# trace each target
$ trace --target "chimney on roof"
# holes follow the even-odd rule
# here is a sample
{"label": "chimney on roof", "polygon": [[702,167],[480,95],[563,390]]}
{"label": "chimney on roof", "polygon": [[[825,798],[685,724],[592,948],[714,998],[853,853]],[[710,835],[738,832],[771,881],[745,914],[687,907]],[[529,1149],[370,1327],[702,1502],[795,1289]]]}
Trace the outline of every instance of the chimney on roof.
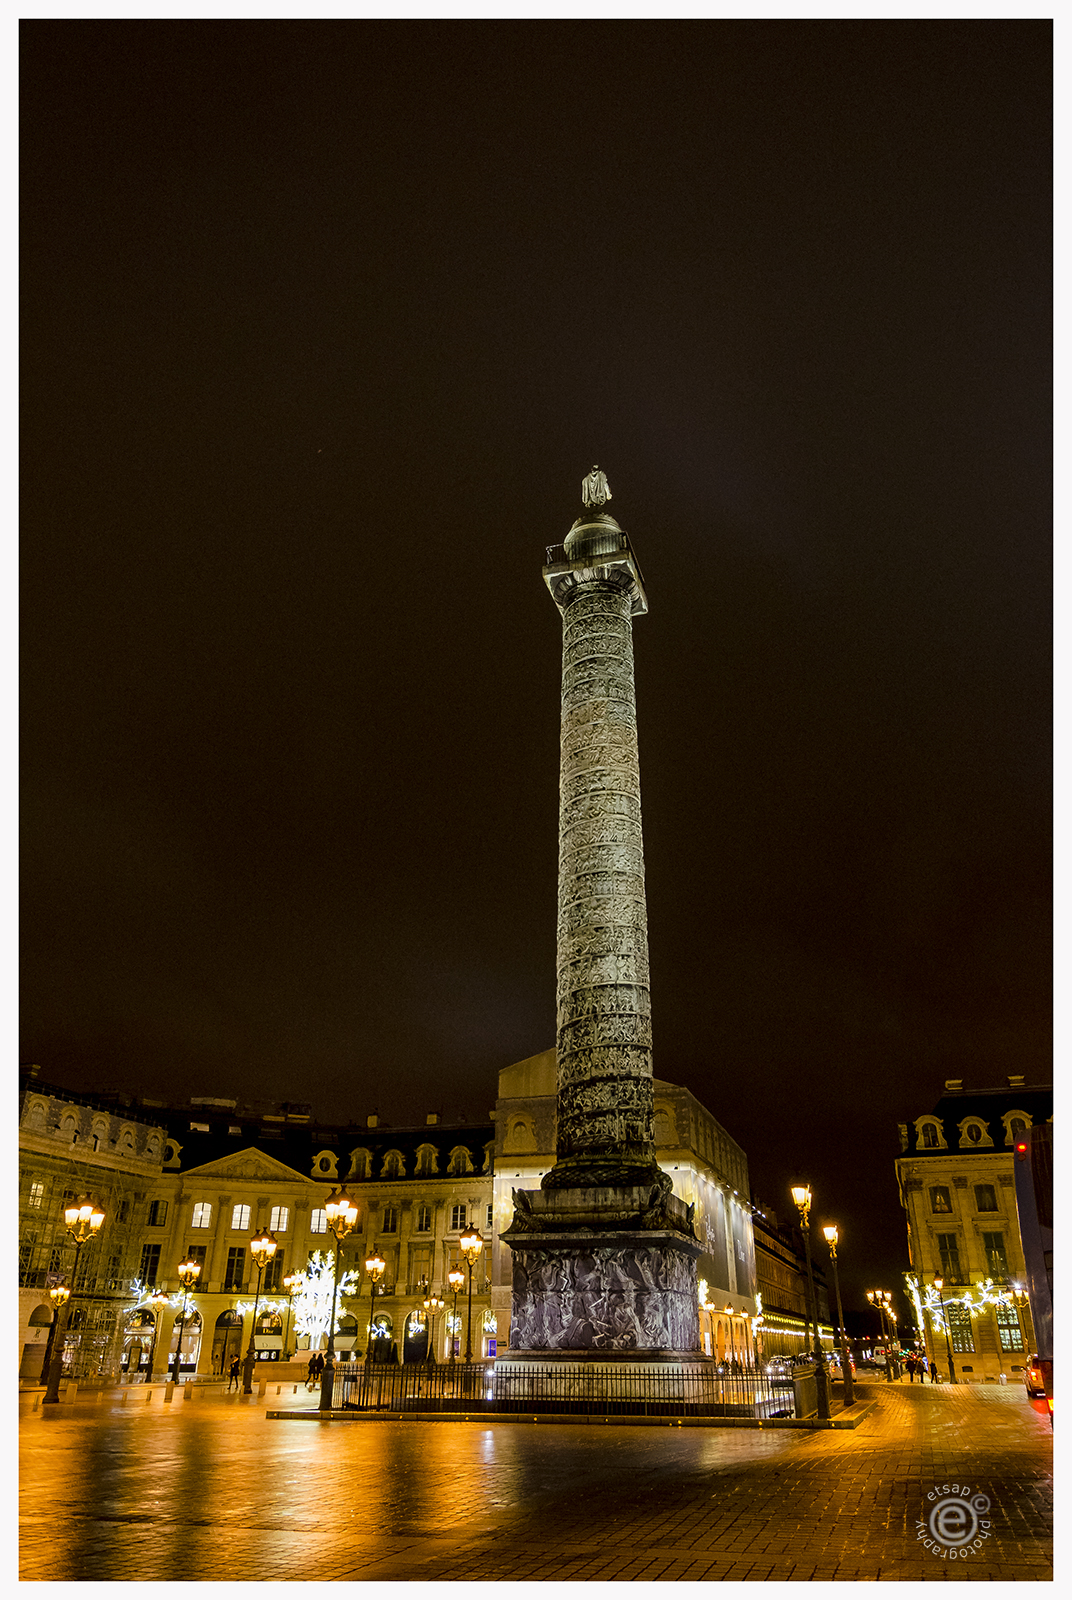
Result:
{"label": "chimney on roof", "polygon": [[374,1129],[378,1127],[378,1115],[374,1114],[370,1114],[367,1118],[367,1127],[370,1129]]}
{"label": "chimney on roof", "polygon": [[437,1113],[429,1113],[426,1117],[426,1125],[430,1126],[438,1124],[439,1119]]}
{"label": "chimney on roof", "polygon": [[949,1093],[959,1093],[963,1092],[963,1079],[950,1079],[945,1081],[945,1090]]}
{"label": "chimney on roof", "polygon": [[1008,1081],[1010,1088],[1023,1088],[1025,1085],[1025,1076],[1021,1074],[1016,1075],[1008,1075]]}

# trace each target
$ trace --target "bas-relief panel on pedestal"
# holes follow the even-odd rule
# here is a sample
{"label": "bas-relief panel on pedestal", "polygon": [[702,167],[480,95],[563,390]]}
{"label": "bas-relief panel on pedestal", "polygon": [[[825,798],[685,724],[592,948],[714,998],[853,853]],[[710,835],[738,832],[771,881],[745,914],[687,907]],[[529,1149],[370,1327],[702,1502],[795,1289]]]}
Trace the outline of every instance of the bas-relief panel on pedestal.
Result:
{"label": "bas-relief panel on pedestal", "polygon": [[570,1349],[635,1351],[656,1350],[688,1353],[699,1348],[696,1271],[694,1259],[670,1247],[580,1246],[573,1252],[514,1248],[510,1348],[514,1350]]}

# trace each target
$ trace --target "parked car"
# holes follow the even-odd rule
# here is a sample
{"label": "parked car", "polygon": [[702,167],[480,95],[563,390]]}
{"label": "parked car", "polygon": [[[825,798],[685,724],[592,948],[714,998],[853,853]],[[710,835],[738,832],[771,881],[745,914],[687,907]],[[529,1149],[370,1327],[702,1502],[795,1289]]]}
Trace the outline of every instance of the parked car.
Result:
{"label": "parked car", "polygon": [[1033,1353],[1029,1357],[1024,1370],[1024,1380],[1026,1392],[1029,1397],[1045,1396],[1045,1381],[1038,1353]]}

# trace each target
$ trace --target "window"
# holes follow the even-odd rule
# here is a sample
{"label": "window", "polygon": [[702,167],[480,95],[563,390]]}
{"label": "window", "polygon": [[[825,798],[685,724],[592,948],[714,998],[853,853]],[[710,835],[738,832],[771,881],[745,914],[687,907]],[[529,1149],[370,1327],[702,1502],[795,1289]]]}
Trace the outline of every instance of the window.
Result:
{"label": "window", "polygon": [[922,1146],[925,1148],[938,1148],[938,1131],[934,1124],[928,1123],[922,1127]]}
{"label": "window", "polygon": [[451,1230],[460,1230],[466,1227],[467,1206],[463,1203],[453,1205],[451,1213]]}
{"label": "window", "polygon": [[488,1204],[486,1208],[486,1227],[490,1232],[493,1228],[493,1204]]}
{"label": "window", "polygon": [[392,1205],[385,1205],[383,1213],[383,1218],[380,1231],[384,1233],[394,1233],[398,1231],[398,1208]]}
{"label": "window", "polygon": [[122,1199],[119,1204],[117,1214],[117,1221],[120,1223],[125,1223],[129,1220],[130,1210],[130,1203],[129,1199]]}
{"label": "window", "polygon": [[952,1283],[958,1283],[962,1282],[959,1258],[959,1251],[955,1234],[938,1234],[938,1245],[941,1264],[941,1274],[943,1278]]}
{"label": "window", "polygon": [[1004,1279],[1008,1277],[1008,1267],[1003,1232],[984,1232],[982,1236],[989,1277],[997,1279]]}
{"label": "window", "polygon": [[1018,1316],[1014,1307],[1007,1304],[1000,1304],[995,1307],[995,1314],[998,1328],[1000,1347],[1003,1352],[1023,1351],[1024,1347]]}
{"label": "window", "polygon": [[418,1147],[416,1163],[416,1173],[420,1176],[427,1176],[434,1175],[438,1169],[437,1153],[434,1147],[426,1143]]}
{"label": "window", "polygon": [[[187,1254],[187,1258],[200,1264],[202,1268],[202,1278],[203,1278],[207,1255],[207,1246],[203,1244],[197,1244],[189,1247]],[[199,1278],[199,1285],[203,1288],[201,1284]]]}
{"label": "window", "polygon": [[1015,1116],[1010,1123],[1010,1134],[1013,1141],[1021,1138],[1026,1134],[1027,1128],[1024,1119]]}
{"label": "window", "polygon": [[325,1233],[327,1229],[326,1209],[316,1208],[311,1211],[310,1220],[310,1232],[316,1234]]}
{"label": "window", "polygon": [[947,1304],[946,1308],[953,1352],[958,1353],[974,1353],[975,1349],[971,1317],[966,1307],[961,1303]]}
{"label": "window", "polygon": [[160,1244],[148,1244],[143,1247],[139,1272],[139,1277],[143,1285],[147,1287],[154,1287],[157,1282],[161,1249]]}
{"label": "window", "polygon": [[448,1173],[455,1175],[459,1175],[473,1172],[473,1167],[469,1151],[464,1147],[456,1147],[452,1150],[448,1165]]}
{"label": "window", "polygon": [[263,1293],[282,1293],[282,1280],[284,1273],[284,1256],[282,1250],[277,1250],[275,1255],[264,1269],[263,1280]]}
{"label": "window", "polygon": [[148,1215],[148,1226],[163,1226],[167,1220],[168,1202],[158,1199],[150,1203]]}
{"label": "window", "polygon": [[990,1212],[997,1211],[998,1207],[994,1186],[987,1184],[975,1185],[974,1191],[977,1211],[982,1212]]}
{"label": "window", "polygon": [[388,1152],[384,1158],[381,1176],[388,1179],[396,1179],[402,1176],[404,1171],[403,1160],[400,1152],[392,1150]]}
{"label": "window", "polygon": [[229,1247],[224,1286],[224,1291],[239,1290],[243,1287],[244,1265],[245,1251],[244,1247]]}
{"label": "window", "polygon": [[950,1213],[952,1209],[949,1187],[945,1186],[933,1186],[930,1191],[932,1213]]}
{"label": "window", "polygon": [[250,1206],[246,1204],[237,1204],[233,1207],[231,1227],[232,1231],[246,1231],[250,1225]]}
{"label": "window", "polygon": [[31,1183],[29,1197],[29,1206],[32,1208],[40,1208],[43,1204],[44,1199],[45,1187],[43,1182],[35,1181]]}
{"label": "window", "polygon": [[417,1211],[416,1232],[426,1232],[431,1231],[432,1223],[432,1217],[431,1208],[427,1205],[419,1205]]}
{"label": "window", "polygon": [[211,1219],[212,1207],[210,1202],[197,1202],[193,1204],[191,1226],[196,1229],[207,1228],[211,1227]]}
{"label": "window", "polygon": [[289,1220],[289,1208],[280,1206],[272,1207],[270,1217],[269,1230],[273,1233],[284,1233],[288,1230]]}

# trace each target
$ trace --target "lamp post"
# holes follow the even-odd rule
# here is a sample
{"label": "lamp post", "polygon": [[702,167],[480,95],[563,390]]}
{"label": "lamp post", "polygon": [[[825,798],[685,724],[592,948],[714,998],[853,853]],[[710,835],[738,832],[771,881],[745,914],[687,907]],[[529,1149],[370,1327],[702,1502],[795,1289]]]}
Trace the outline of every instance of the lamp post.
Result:
{"label": "lamp post", "polygon": [[63,1361],[64,1339],[70,1307],[70,1297],[77,1289],[79,1260],[82,1247],[87,1241],[98,1237],[105,1220],[105,1213],[91,1196],[83,1195],[65,1208],[64,1219],[67,1233],[75,1241],[75,1259],[72,1274],[72,1287],[66,1299],[58,1306],[53,1351],[50,1361],[48,1382],[43,1404],[58,1403],[58,1393]]}
{"label": "lamp post", "polygon": [[442,1298],[430,1290],[422,1302],[428,1319],[428,1334],[426,1350],[426,1363],[430,1365],[435,1363],[434,1346],[434,1321],[436,1316],[444,1307],[445,1302]]}
{"label": "lamp post", "polygon": [[471,1334],[472,1304],[472,1278],[473,1268],[483,1248],[484,1243],[480,1230],[472,1228],[460,1236],[459,1247],[468,1264],[468,1297],[467,1336],[465,1360],[468,1365],[472,1359]]}
{"label": "lamp post", "polygon": [[159,1333],[163,1311],[169,1305],[169,1296],[159,1289],[154,1289],[148,1300],[148,1304],[153,1310],[154,1323],[153,1328],[153,1338],[151,1343],[145,1383],[150,1383],[152,1379]]}
{"label": "lamp post", "polygon": [[942,1314],[943,1327],[945,1332],[949,1373],[949,1380],[951,1384],[956,1384],[956,1380],[953,1355],[949,1330],[948,1320],[944,1303],[943,1289],[944,1279],[939,1275],[934,1275],[933,1284],[939,1295]]}
{"label": "lamp post", "polygon": [[892,1356],[889,1346],[885,1314],[885,1306],[882,1296],[883,1292],[879,1290],[871,1290],[866,1293],[867,1301],[876,1309],[880,1319],[880,1338],[884,1341],[886,1358],[885,1377],[887,1382],[893,1382]]}
{"label": "lamp post", "polygon": [[301,1291],[303,1276],[300,1272],[292,1272],[283,1277],[283,1287],[288,1296],[286,1329],[282,1359],[285,1362],[290,1360],[289,1345],[293,1303],[294,1298]]}
{"label": "lamp post", "polygon": [[345,1186],[332,1189],[325,1205],[326,1220],[337,1242],[334,1257],[332,1305],[329,1327],[329,1337],[320,1389],[319,1410],[324,1413],[333,1408],[335,1364],[335,1328],[338,1287],[341,1276],[342,1241],[353,1229],[358,1219],[358,1212]]}
{"label": "lamp post", "polygon": [[266,1231],[251,1241],[251,1254],[258,1267],[258,1279],[254,1309],[248,1346],[243,1365],[243,1393],[252,1394],[252,1378],[255,1361],[255,1344],[257,1315],[264,1268],[277,1252],[278,1244],[271,1232]]}
{"label": "lamp post", "polygon": [[448,1275],[448,1282],[453,1293],[452,1326],[450,1332],[450,1364],[452,1368],[456,1363],[456,1353],[457,1301],[458,1295],[465,1282],[465,1274],[455,1267]]}
{"label": "lamp post", "polygon": [[183,1287],[183,1298],[172,1378],[173,1383],[178,1383],[180,1379],[181,1349],[181,1342],[185,1326],[187,1298],[199,1278],[202,1269],[199,1261],[188,1259],[177,1268],[179,1280]]}
{"label": "lamp post", "polygon": [[838,1225],[827,1225],[822,1231],[828,1243],[833,1271],[840,1335],[842,1364],[844,1405],[848,1407],[854,1403],[854,1394],[850,1360],[847,1343],[837,1266]]}
{"label": "lamp post", "polygon": [[374,1336],[374,1299],[377,1286],[386,1269],[386,1262],[377,1254],[373,1254],[365,1260],[365,1270],[370,1282],[370,1303],[369,1324],[366,1353],[366,1365],[371,1364]]}
{"label": "lamp post", "polygon": [[893,1308],[892,1297],[889,1291],[882,1290],[881,1294],[884,1310],[887,1320],[890,1338],[893,1349],[893,1356],[895,1377],[898,1381],[903,1374],[900,1356],[900,1339],[897,1329],[898,1317]]}
{"label": "lamp post", "polygon": [[821,1347],[816,1295],[811,1262],[809,1216],[812,1196],[809,1185],[793,1186],[792,1196],[800,1214],[800,1226],[804,1237],[808,1296],[815,1341],[814,1348],[817,1397],[817,1415],[820,1420],[830,1419],[828,1377]]}
{"label": "lamp post", "polygon": [[1013,1302],[1017,1312],[1019,1329],[1024,1353],[1028,1353],[1028,1342],[1024,1313],[1029,1307],[1029,1297],[1023,1285],[1018,1282],[1014,1282],[1010,1285]]}
{"label": "lamp post", "polygon": [[60,1311],[70,1298],[71,1290],[64,1281],[49,1290],[49,1298],[53,1308],[53,1316],[50,1325],[42,1367],[41,1380],[47,1387],[50,1375],[51,1363]]}

